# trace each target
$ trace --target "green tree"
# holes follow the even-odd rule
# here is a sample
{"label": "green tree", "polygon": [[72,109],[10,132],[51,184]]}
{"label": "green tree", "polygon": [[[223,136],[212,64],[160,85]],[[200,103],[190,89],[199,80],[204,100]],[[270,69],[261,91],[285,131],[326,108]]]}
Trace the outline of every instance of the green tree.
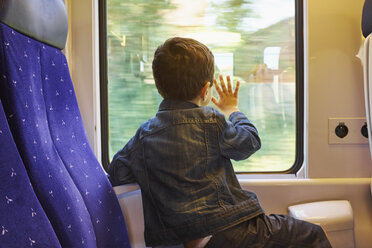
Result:
{"label": "green tree", "polygon": [[223,28],[231,32],[245,32],[241,26],[243,19],[251,16],[252,12],[252,1],[248,0],[228,0],[224,1],[216,0],[212,0],[212,7],[216,13],[217,17],[216,21],[218,26]]}

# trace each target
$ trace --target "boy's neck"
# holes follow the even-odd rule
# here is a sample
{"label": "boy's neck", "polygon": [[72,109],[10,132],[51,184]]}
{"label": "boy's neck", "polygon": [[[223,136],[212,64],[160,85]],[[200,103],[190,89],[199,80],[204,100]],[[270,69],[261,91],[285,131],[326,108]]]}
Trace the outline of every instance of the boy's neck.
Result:
{"label": "boy's neck", "polygon": [[200,98],[201,97],[198,97],[196,98],[188,101],[191,102],[199,106],[200,108],[202,101]]}

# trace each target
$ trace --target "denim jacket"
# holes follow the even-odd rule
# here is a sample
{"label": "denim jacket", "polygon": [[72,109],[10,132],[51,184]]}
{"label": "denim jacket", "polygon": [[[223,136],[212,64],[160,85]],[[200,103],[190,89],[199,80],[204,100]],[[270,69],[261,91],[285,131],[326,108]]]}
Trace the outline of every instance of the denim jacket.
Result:
{"label": "denim jacket", "polygon": [[165,99],[160,105],[159,110],[155,117],[142,124],[133,138],[128,142],[126,146],[115,155],[110,165],[109,172],[113,185],[133,183],[138,183],[141,187],[145,222],[145,240],[147,246],[166,245],[176,244],[204,237],[233,226],[263,213],[255,194],[244,190],[240,186],[232,166],[230,159],[242,160],[247,158],[260,148],[260,140],[256,129],[242,112],[233,112],[227,122],[224,115],[210,107],[200,107],[190,102],[181,102]]}

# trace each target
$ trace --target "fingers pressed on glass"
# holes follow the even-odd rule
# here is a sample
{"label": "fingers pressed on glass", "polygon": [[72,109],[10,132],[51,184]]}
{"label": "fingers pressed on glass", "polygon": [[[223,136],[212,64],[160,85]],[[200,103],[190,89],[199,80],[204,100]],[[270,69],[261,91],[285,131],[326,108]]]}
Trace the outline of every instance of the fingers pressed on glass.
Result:
{"label": "fingers pressed on glass", "polygon": [[214,82],[216,90],[219,95],[223,94],[221,89],[219,85],[218,84],[216,79],[214,79]]}
{"label": "fingers pressed on glass", "polygon": [[234,92],[234,96],[237,97],[238,95],[239,87],[240,85],[240,81],[237,81]]}
{"label": "fingers pressed on glass", "polygon": [[227,78],[227,82],[228,92],[232,94],[233,93],[232,90],[232,86],[230,76],[225,77]]}
{"label": "fingers pressed on glass", "polygon": [[227,90],[225,83],[223,79],[223,76],[221,75],[219,75],[220,82],[223,93],[224,92],[228,91]]}

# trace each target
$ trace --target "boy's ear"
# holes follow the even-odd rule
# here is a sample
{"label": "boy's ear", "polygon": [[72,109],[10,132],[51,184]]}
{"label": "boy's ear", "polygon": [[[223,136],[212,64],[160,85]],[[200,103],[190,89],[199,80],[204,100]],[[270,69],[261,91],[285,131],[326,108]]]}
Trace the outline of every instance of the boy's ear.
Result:
{"label": "boy's ear", "polygon": [[210,87],[210,82],[207,82],[203,87],[201,90],[200,95],[200,97],[204,100],[205,97]]}

